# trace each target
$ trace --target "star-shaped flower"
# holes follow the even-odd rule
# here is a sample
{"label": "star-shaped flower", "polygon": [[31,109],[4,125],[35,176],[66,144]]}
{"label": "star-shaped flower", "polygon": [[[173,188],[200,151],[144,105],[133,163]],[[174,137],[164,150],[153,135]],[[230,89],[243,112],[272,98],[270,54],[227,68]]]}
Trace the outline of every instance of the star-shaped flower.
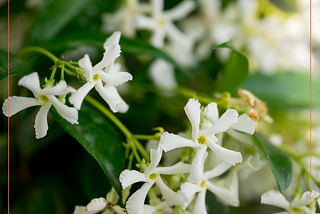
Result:
{"label": "star-shaped flower", "polygon": [[[83,58],[79,60],[79,66],[85,71],[86,83],[75,92],[69,99],[70,103],[74,105],[79,110],[83,101],[85,97],[93,87],[97,90],[101,97],[108,103],[110,107],[113,112],[120,112],[124,113],[128,110],[128,106],[123,100],[120,96],[116,88],[118,86],[132,79],[132,75],[127,72],[119,72],[120,68],[118,64],[114,64],[115,59],[119,57],[121,52],[119,42],[120,37],[121,33],[116,31],[113,35],[108,38],[104,44],[105,52],[102,60],[93,67],[92,66],[89,56],[86,54]],[[103,86],[103,82],[105,83]]]}
{"label": "star-shaped flower", "polygon": [[215,143],[219,140],[214,135],[219,133],[224,132],[231,126],[237,122],[238,116],[238,112],[233,109],[229,109],[219,118],[218,110],[216,103],[211,103],[204,109],[203,114],[211,121],[213,125],[204,129],[200,130],[200,124],[201,116],[200,103],[194,99],[190,99],[184,108],[187,116],[192,126],[192,139],[187,139],[177,135],[166,132],[161,136],[159,144],[165,152],[178,148],[185,147],[190,147],[196,149],[196,154],[193,160],[191,167],[191,171],[189,176],[188,181],[193,183],[197,181],[202,178],[203,168],[203,163],[206,155],[206,151],[208,147],[215,152],[216,156],[220,159],[225,161],[233,165],[236,163],[242,162],[242,157],[241,153],[226,149]]}
{"label": "star-shaped flower", "polygon": [[164,198],[172,205],[182,205],[185,201],[185,197],[181,193],[177,193],[170,189],[161,179],[160,174],[164,174],[171,175],[169,174],[190,173],[190,165],[179,162],[173,166],[167,167],[156,167],[159,163],[161,159],[162,155],[162,150],[159,146],[157,149],[151,149],[150,153],[151,161],[149,165],[146,169],[144,173],[139,172],[135,170],[124,170],[120,175],[120,181],[123,189],[137,182],[145,182],[140,189],[130,196],[127,202],[126,207],[129,213],[134,214],[144,214],[144,202],[147,194],[150,188],[156,183],[160,190]]}
{"label": "star-shaped flower", "polygon": [[34,72],[21,78],[18,84],[27,88],[33,92],[35,98],[13,96],[5,100],[2,109],[5,116],[10,117],[15,114],[22,110],[32,106],[41,106],[39,111],[36,116],[35,125],[34,124],[37,139],[44,137],[46,135],[48,128],[47,119],[47,115],[50,108],[53,105],[59,114],[65,119],[69,122],[73,124],[78,124],[78,113],[77,109],[69,107],[60,102],[55,95],[62,95],[70,93],[75,91],[72,87],[68,87],[65,81],[61,81],[53,87],[41,89],[40,84],[39,77],[37,72]]}

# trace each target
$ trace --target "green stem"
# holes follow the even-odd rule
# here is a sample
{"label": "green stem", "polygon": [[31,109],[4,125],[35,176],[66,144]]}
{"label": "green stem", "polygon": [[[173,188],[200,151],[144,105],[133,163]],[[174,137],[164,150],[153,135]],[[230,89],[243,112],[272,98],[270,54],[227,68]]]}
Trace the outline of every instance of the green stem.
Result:
{"label": "green stem", "polygon": [[52,81],[54,78],[57,68],[57,67],[58,66],[54,65],[51,75],[49,81]]}
{"label": "green stem", "polygon": [[61,73],[61,80],[65,80],[64,76],[65,64],[62,64]]}
{"label": "green stem", "polygon": [[21,56],[29,52],[37,52],[45,55],[49,58],[55,63],[56,63],[60,60],[58,58],[48,51],[40,47],[32,46],[28,46],[30,47],[25,47],[25,48],[21,50],[18,56],[20,59],[21,57]]}
{"label": "green stem", "polygon": [[133,137],[137,138],[135,139],[148,140],[157,140],[160,138],[154,135],[133,135]]}
{"label": "green stem", "polygon": [[145,149],[137,139],[133,137],[133,141],[138,150],[146,161],[150,161],[150,158],[148,154]]}

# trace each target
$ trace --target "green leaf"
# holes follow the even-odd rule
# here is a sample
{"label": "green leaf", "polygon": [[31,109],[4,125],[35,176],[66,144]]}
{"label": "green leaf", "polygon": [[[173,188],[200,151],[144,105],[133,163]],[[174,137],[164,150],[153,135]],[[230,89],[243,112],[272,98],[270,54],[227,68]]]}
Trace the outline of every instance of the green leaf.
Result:
{"label": "green leaf", "polygon": [[[31,73],[32,71],[31,67],[30,67],[21,60],[19,59],[14,55],[10,53],[9,54],[9,76],[21,76],[26,75]],[[6,78],[8,77],[8,52],[0,50],[0,82]]]}
{"label": "green leaf", "polygon": [[113,187],[114,187],[120,196],[121,193],[121,186],[119,180],[119,176],[121,172],[125,169],[126,165],[124,150],[122,146],[122,141],[120,136],[118,132],[108,120],[95,108],[88,103],[84,102],[79,113],[78,125],[71,124],[60,116],[54,108],[50,109],[53,115],[64,130],[68,133],[84,147],[96,160],[100,165],[107,177]]}
{"label": "green leaf", "polygon": [[[280,108],[310,108],[310,77],[308,73],[286,72],[281,72],[273,75],[268,75],[258,74],[250,75],[248,78],[240,87],[248,90],[255,94],[258,98],[268,103],[268,106]],[[312,107],[320,108],[320,80],[314,77],[311,82],[312,88]]]}
{"label": "green leaf", "polygon": [[260,134],[256,134],[258,135],[253,135],[252,137],[254,141],[258,146],[265,154],[269,163],[274,176],[278,186],[279,190],[282,191],[288,188],[292,178],[292,164],[289,155],[275,146]]}
{"label": "green leaf", "polygon": [[41,10],[35,20],[33,28],[30,35],[29,42],[31,44],[47,41],[57,35],[61,29],[69,23],[73,19],[85,9],[86,7],[94,2],[94,0],[52,0],[47,3],[45,7]]}
{"label": "green leaf", "polygon": [[249,73],[249,65],[247,57],[243,54],[237,50],[230,46],[228,42],[227,42],[214,47],[214,49],[219,48],[226,48],[231,50],[231,54],[222,71],[222,79],[218,86],[218,90],[223,91],[228,91],[232,92],[241,84],[245,81]]}

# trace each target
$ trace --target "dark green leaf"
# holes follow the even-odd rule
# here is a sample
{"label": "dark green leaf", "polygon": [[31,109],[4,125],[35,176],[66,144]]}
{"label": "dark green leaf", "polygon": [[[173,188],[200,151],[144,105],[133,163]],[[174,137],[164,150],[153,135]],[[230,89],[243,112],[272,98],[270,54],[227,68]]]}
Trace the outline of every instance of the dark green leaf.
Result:
{"label": "dark green leaf", "polygon": [[249,65],[247,57],[243,54],[235,49],[226,42],[215,47],[215,49],[218,48],[226,48],[231,50],[231,54],[222,71],[222,79],[218,86],[218,90],[223,91],[228,91],[232,92],[241,84],[245,81],[249,73]]}
{"label": "dark green leaf", "polygon": [[[32,72],[32,70],[29,66],[19,59],[16,58],[16,56],[10,53],[9,58],[9,65],[10,63],[9,70],[9,76],[15,76],[19,75],[21,76],[26,75]],[[0,82],[6,78],[8,77],[8,52],[0,50]]]}
{"label": "dark green leaf", "polygon": [[53,115],[64,130],[68,133],[80,143],[97,161],[100,165],[105,173],[108,179],[112,185],[120,195],[121,188],[119,180],[119,176],[121,172],[125,169],[126,165],[124,150],[122,146],[122,141],[120,136],[118,132],[104,116],[96,109],[92,106],[85,102],[84,102],[79,113],[79,125],[73,125],[68,122],[59,115],[53,107],[51,111]]}
{"label": "dark green leaf", "polygon": [[[255,94],[258,98],[262,100],[267,102],[269,106],[280,108],[297,108],[301,107],[308,108],[310,107],[310,77],[307,73],[287,72],[283,72],[272,75],[255,74],[248,77],[247,79],[240,87],[248,90]],[[311,82],[312,88],[312,106],[319,108],[320,106],[320,83],[319,79],[314,77]]]}
{"label": "dark green leaf", "polygon": [[269,162],[272,171],[278,186],[279,190],[282,191],[288,188],[292,178],[292,164],[289,155],[278,148],[271,143],[265,138],[260,134],[256,134],[258,135],[253,135],[252,137],[254,141],[258,146],[265,154]]}
{"label": "dark green leaf", "polygon": [[33,28],[31,32],[29,40],[30,44],[35,44],[35,43],[47,41],[52,38],[59,33],[59,31],[80,13],[84,9],[89,5],[93,3],[94,0],[53,0],[48,2],[46,6],[42,9],[36,18]]}

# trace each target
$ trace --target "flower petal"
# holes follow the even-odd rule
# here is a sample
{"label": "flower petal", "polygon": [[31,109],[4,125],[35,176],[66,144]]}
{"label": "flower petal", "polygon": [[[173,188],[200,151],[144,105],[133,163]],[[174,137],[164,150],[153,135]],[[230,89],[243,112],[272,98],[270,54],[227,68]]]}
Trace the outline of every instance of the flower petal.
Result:
{"label": "flower petal", "polygon": [[188,202],[184,203],[183,208],[184,209],[189,205],[196,193],[202,191],[202,188],[197,185],[187,182],[186,182],[181,185],[181,192],[186,196],[187,200],[187,201]]}
{"label": "flower petal", "polygon": [[214,141],[207,137],[206,139],[209,147],[212,151],[214,151],[218,158],[229,163],[233,165],[236,163],[242,162],[242,156],[240,152],[236,152],[222,147],[222,146],[217,145]]}
{"label": "flower petal", "polygon": [[238,117],[238,113],[236,110],[232,109],[227,109],[225,113],[219,118],[217,122],[212,125],[211,127],[201,131],[200,134],[200,135],[204,134],[205,135],[211,135],[219,133],[224,132],[232,125],[237,122]]}
{"label": "flower petal", "polygon": [[296,201],[291,203],[291,207],[300,207],[305,206],[311,203],[309,202],[312,201],[320,195],[320,193],[317,192],[313,190],[311,193],[311,200],[310,197],[310,192],[308,191],[303,194],[300,201]]}
{"label": "flower petal", "polygon": [[130,73],[126,72],[108,73],[101,71],[99,71],[99,75],[100,77],[106,84],[111,85],[117,86],[122,84],[130,80],[132,80],[132,75]]}
{"label": "flower petal", "polygon": [[32,106],[42,105],[42,103],[35,98],[20,97],[16,96],[13,96],[6,99],[3,104],[2,110],[4,115],[8,117],[10,117],[15,114],[22,110]]}
{"label": "flower petal", "polygon": [[142,173],[135,170],[129,170],[125,169],[127,170],[122,171],[119,178],[121,184],[123,189],[125,189],[129,186],[135,183],[140,182],[147,182],[148,180],[145,174]]}
{"label": "flower petal", "polygon": [[45,88],[41,90],[41,94],[46,95],[62,95],[67,94],[71,92],[75,92],[76,90],[72,87],[68,87],[66,82],[62,80],[59,83],[54,86],[50,88]]}
{"label": "flower petal", "polygon": [[221,200],[226,203],[231,205],[232,204],[230,200],[234,198],[232,191],[228,189],[215,185],[208,181],[207,180],[206,185],[207,189],[211,191],[214,194]]}
{"label": "flower petal", "polygon": [[181,162],[178,162],[178,163],[172,166],[166,167],[158,167],[153,171],[157,174],[172,174],[189,173],[190,171],[190,164],[186,164]]}
{"label": "flower petal", "polygon": [[167,33],[162,29],[158,28],[154,30],[152,35],[150,39],[150,43],[154,46],[158,48],[162,48],[164,44],[165,33]]}
{"label": "flower petal", "polygon": [[103,56],[102,60],[93,67],[93,73],[96,73],[109,65],[109,64],[114,63],[115,59],[119,57],[121,52],[120,45],[117,44],[113,45],[107,46]]}
{"label": "flower petal", "polygon": [[73,214],[93,214],[97,212],[94,211],[86,211],[86,207],[84,206],[75,206],[75,210],[74,210]]}
{"label": "flower petal", "polygon": [[176,81],[174,68],[171,64],[164,60],[160,59],[156,59],[150,64],[148,75],[149,73],[150,78],[155,84],[157,87],[168,90],[176,88],[178,85],[177,81]]}
{"label": "flower petal", "polygon": [[131,196],[128,200],[126,204],[126,208],[129,214],[143,214],[144,207],[144,203],[147,193],[154,183],[154,182],[151,183],[146,183],[142,185],[142,187],[133,194]]}
{"label": "flower petal", "polygon": [[164,16],[169,18],[169,19],[173,20],[173,21],[182,19],[184,18],[196,8],[196,5],[194,1],[183,1],[181,2],[173,8],[164,12]]}
{"label": "flower petal", "polygon": [[76,108],[69,107],[61,103],[55,96],[51,95],[50,94],[49,99],[50,101],[53,105],[59,114],[65,119],[72,124],[78,124],[78,112]]}
{"label": "flower petal", "polygon": [[114,113],[119,111],[118,105],[120,104],[120,96],[115,86],[111,86],[107,85],[108,86],[103,87],[101,80],[98,80],[95,88],[102,98],[107,102],[110,107],[110,108]]}
{"label": "flower petal", "polygon": [[209,171],[204,172],[203,177],[203,179],[209,179],[217,177],[221,175],[225,172],[232,167],[232,164],[229,163],[224,161],[221,161],[215,168]]}
{"label": "flower petal", "polygon": [[157,149],[150,149],[150,157],[151,161],[149,165],[146,169],[144,173],[145,173],[145,175],[149,176],[154,171],[156,167],[159,163],[161,159],[163,150],[162,149],[159,145]]}
{"label": "flower petal", "polygon": [[174,42],[178,42],[182,44],[188,45],[192,45],[193,43],[190,38],[179,30],[173,23],[168,21],[167,25],[166,26],[166,31],[168,34],[168,38],[169,36],[170,41]]}
{"label": "flower petal", "polygon": [[39,94],[41,90],[40,86],[39,77],[37,72],[34,72],[30,74],[23,77],[19,80],[18,85],[23,86],[27,88],[33,92],[34,96],[38,98]]}
{"label": "flower petal", "polygon": [[89,92],[95,85],[96,84],[92,83],[87,82],[69,97],[69,101],[76,109],[80,110],[82,103],[85,97]]}
{"label": "flower petal", "polygon": [[152,214],[156,212],[156,210],[155,206],[148,205],[144,205],[143,214]]}
{"label": "flower petal", "polygon": [[194,207],[193,214],[207,214],[206,207],[205,199],[206,193],[206,191],[201,191],[197,196],[196,202]]}
{"label": "flower petal", "polygon": [[164,151],[166,152],[177,148],[186,147],[190,147],[194,148],[198,146],[198,145],[191,140],[183,138],[183,137],[173,134],[166,132],[162,134],[160,138],[159,144]]}
{"label": "flower petal", "polygon": [[197,182],[198,180],[202,179],[203,175],[204,167],[204,163],[208,153],[206,152],[207,146],[201,146],[201,147],[197,149],[196,154],[192,162],[190,169],[190,174],[187,181],[193,183]]}
{"label": "flower petal", "polygon": [[196,143],[198,136],[199,132],[200,120],[200,116],[201,112],[200,108],[201,104],[196,100],[191,98],[188,102],[184,108],[186,114],[192,126],[192,138]]}
{"label": "flower petal", "polygon": [[255,129],[255,123],[247,114],[243,114],[238,118],[238,122],[232,125],[230,128],[247,133],[252,135],[254,133]]}
{"label": "flower petal", "polygon": [[156,22],[152,19],[146,16],[138,14],[137,16],[136,14],[137,28],[138,29],[143,29],[154,30],[156,26]]}
{"label": "flower petal", "polygon": [[153,16],[154,18],[161,17],[163,12],[164,6],[164,0],[153,0],[151,1],[153,10]]}
{"label": "flower petal", "polygon": [[102,197],[100,198],[96,198],[91,200],[91,201],[86,207],[86,211],[92,211],[99,212],[103,210],[106,206],[107,204],[106,200]]}
{"label": "flower petal", "polygon": [[120,36],[121,36],[121,32],[119,31],[115,31],[111,36],[107,38],[103,46],[106,50],[106,47],[111,45],[115,45],[119,44]]}
{"label": "flower petal", "polygon": [[84,69],[85,73],[86,81],[91,83],[93,80],[93,73],[92,64],[90,58],[88,54],[85,54],[83,58],[82,58],[78,61],[79,67],[82,67],[80,68]]}
{"label": "flower petal", "polygon": [[254,170],[254,171],[258,171],[260,168],[260,157],[259,153],[254,154],[256,155],[250,155],[247,160],[243,163],[239,165],[237,165],[237,170],[246,168],[250,168]]}
{"label": "flower petal", "polygon": [[234,129],[233,130],[230,126],[230,129],[227,130],[228,135],[229,135],[233,138],[239,141],[240,142],[252,147],[256,145],[255,144],[251,136],[247,134],[239,132]]}
{"label": "flower petal", "polygon": [[208,104],[205,108],[203,112],[205,116],[209,119],[212,124],[215,124],[217,121],[219,117],[219,111],[218,113],[217,103],[213,102],[209,104]]}
{"label": "flower petal", "polygon": [[166,185],[165,184],[162,180],[160,176],[157,176],[156,180],[156,184],[157,184],[164,198],[169,202],[171,206],[176,205],[182,205],[186,200],[186,199],[182,193],[177,193],[172,190]]}
{"label": "flower petal", "polygon": [[261,196],[261,204],[266,204],[275,206],[280,207],[286,210],[289,210],[290,204],[281,193],[277,190],[271,190],[265,193]]}
{"label": "flower petal", "polygon": [[47,119],[47,115],[49,110],[51,106],[51,102],[50,104],[49,102],[44,104],[40,107],[39,111],[36,116],[34,128],[35,128],[36,136],[37,139],[44,137],[46,135],[48,128]]}

